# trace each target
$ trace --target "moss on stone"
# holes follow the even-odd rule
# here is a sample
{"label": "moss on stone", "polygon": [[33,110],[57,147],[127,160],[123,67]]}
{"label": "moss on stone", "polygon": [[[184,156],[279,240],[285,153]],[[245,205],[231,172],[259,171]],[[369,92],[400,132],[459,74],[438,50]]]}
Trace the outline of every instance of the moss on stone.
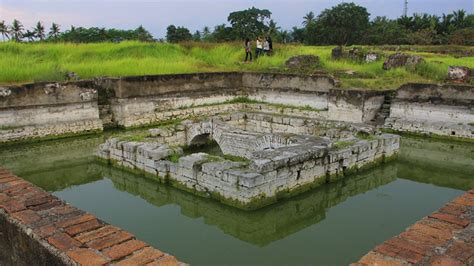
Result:
{"label": "moss on stone", "polygon": [[129,126],[117,125],[117,128],[122,129],[128,130],[139,129],[143,129],[161,127],[175,126],[182,123],[185,119],[191,118],[193,116],[185,116],[179,118],[162,120],[155,122],[131,126]]}
{"label": "moss on stone", "polygon": [[327,181],[326,177],[322,176],[323,177],[316,177],[313,182],[297,186],[297,187],[290,189],[283,190],[276,193],[276,199],[279,200],[289,198],[300,194],[305,192],[316,188],[321,186],[326,183],[327,183]]}
{"label": "moss on stone", "polygon": [[359,132],[356,134],[357,138],[364,140],[374,140],[377,138],[372,134],[370,134],[362,132]]}
{"label": "moss on stone", "polygon": [[168,160],[174,163],[178,163],[179,162],[179,158],[181,158],[182,154],[179,153],[175,151],[176,152],[174,152],[165,159]]}
{"label": "moss on stone", "polygon": [[0,125],[0,130],[13,130],[11,129],[21,128],[21,126],[4,126]]}
{"label": "moss on stone", "polygon": [[431,133],[430,134],[424,133],[412,132],[395,130],[386,128],[383,128],[382,131],[388,133],[398,134],[403,136],[407,136],[419,138],[431,138],[439,140],[450,141],[461,142],[465,142],[474,143],[474,138],[459,137],[448,135],[442,135]]}
{"label": "moss on stone", "polygon": [[[135,174],[142,175],[147,178],[164,183],[168,184],[178,189],[186,191],[200,197],[210,198],[229,206],[248,211],[256,210],[275,203],[284,199],[290,198],[321,186],[326,183],[332,183],[345,178],[351,175],[385,162],[392,160],[397,157],[397,152],[395,154],[389,157],[383,156],[360,167],[355,166],[340,172],[330,175],[315,177],[314,181],[306,184],[300,185],[290,189],[279,191],[273,196],[268,196],[263,193],[250,199],[246,202],[243,202],[236,199],[226,197],[217,192],[205,191],[198,190],[194,187],[189,187],[181,182],[173,179],[168,175],[164,177],[152,174],[140,169],[126,167],[111,159],[107,160],[100,158],[98,160]],[[223,158],[218,156],[208,155],[209,162],[223,160]]]}
{"label": "moss on stone", "polygon": [[95,129],[97,130],[90,130],[81,132],[69,133],[59,134],[55,135],[51,135],[40,137],[29,137],[22,139],[15,140],[4,142],[0,142],[0,147],[4,147],[9,146],[18,145],[33,144],[46,141],[51,141],[63,139],[67,138],[80,137],[95,135],[99,134],[103,132],[103,130],[99,129]]}
{"label": "moss on stone", "polygon": [[333,149],[338,150],[346,148],[356,143],[354,142],[356,141],[338,141],[336,142],[332,145],[332,147]]}
{"label": "moss on stone", "polygon": [[137,133],[130,135],[119,136],[118,138],[123,141],[129,141],[142,142],[146,140],[151,135],[147,132],[139,132],[141,133]]}

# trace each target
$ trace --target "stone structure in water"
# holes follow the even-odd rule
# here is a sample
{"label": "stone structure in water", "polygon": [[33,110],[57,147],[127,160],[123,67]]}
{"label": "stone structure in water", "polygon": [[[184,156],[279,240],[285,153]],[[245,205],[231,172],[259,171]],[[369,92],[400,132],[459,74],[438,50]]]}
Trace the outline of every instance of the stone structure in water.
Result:
{"label": "stone structure in water", "polygon": [[[371,134],[365,131],[370,130],[346,123],[338,123],[308,118],[286,116],[279,114],[242,111],[229,114],[217,115],[209,119],[192,121],[186,120],[175,125],[149,130],[149,135],[142,141],[128,141],[113,137],[99,147],[98,156],[116,165],[145,172],[148,176],[200,195],[214,198],[226,204],[245,209],[256,209],[275,202],[279,199],[295,195],[339,178],[347,173],[390,158],[397,154],[399,147],[399,136],[390,134]],[[218,145],[224,155],[218,156],[200,152],[185,155],[180,147],[199,145],[213,139]],[[323,124],[326,129],[321,131]]]}

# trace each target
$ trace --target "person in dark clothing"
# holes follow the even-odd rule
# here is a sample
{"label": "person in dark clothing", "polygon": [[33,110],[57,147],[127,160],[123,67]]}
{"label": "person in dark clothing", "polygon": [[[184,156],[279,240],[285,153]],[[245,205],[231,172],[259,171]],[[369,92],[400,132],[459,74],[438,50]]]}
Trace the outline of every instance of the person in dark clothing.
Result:
{"label": "person in dark clothing", "polygon": [[273,45],[272,40],[270,36],[268,36],[267,39],[269,46],[269,55],[273,54]]}
{"label": "person in dark clothing", "polygon": [[250,62],[252,62],[252,55],[250,39],[248,38],[246,38],[244,46],[245,46],[246,58],[245,56],[245,61],[246,63],[249,58],[250,58]]}

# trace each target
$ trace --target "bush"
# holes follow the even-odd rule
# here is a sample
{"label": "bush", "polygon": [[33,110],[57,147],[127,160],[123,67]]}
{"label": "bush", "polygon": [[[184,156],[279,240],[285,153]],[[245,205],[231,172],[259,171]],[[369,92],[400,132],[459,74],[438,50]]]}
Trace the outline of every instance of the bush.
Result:
{"label": "bush", "polygon": [[459,45],[463,45],[474,46],[474,28],[464,28],[466,29],[461,29],[454,32],[451,36],[449,42],[451,44]]}

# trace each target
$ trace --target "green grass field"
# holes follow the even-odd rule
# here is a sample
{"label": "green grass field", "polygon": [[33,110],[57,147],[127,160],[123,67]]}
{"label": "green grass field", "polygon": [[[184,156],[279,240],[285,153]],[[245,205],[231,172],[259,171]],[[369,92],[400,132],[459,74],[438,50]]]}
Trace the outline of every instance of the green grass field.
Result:
{"label": "green grass field", "polygon": [[[408,71],[403,68],[387,71],[382,70],[383,60],[372,63],[360,63],[349,60],[342,60],[334,61],[330,57],[332,47],[289,45],[275,45],[275,55],[268,57],[262,57],[250,64],[243,64],[244,52],[240,43],[213,44],[205,43],[191,43],[179,44],[124,42],[119,44],[111,43],[79,44],[59,43],[19,43],[7,42],[0,44],[0,84],[12,84],[39,81],[61,81],[65,79],[65,72],[76,72],[80,78],[85,79],[101,76],[119,76],[223,71],[262,71],[285,72],[284,63],[292,55],[307,54],[318,55],[321,59],[321,67],[313,71],[325,71],[341,78],[343,87],[352,87],[382,89],[394,89],[407,82],[441,82],[446,78],[448,65],[461,65],[474,68],[474,58],[458,58],[448,55],[428,53],[418,46],[414,53],[423,56],[427,62],[414,71]],[[357,71],[358,75],[353,77],[337,74],[347,70]],[[387,54],[393,52],[383,51],[373,46],[364,48],[374,50]]]}

